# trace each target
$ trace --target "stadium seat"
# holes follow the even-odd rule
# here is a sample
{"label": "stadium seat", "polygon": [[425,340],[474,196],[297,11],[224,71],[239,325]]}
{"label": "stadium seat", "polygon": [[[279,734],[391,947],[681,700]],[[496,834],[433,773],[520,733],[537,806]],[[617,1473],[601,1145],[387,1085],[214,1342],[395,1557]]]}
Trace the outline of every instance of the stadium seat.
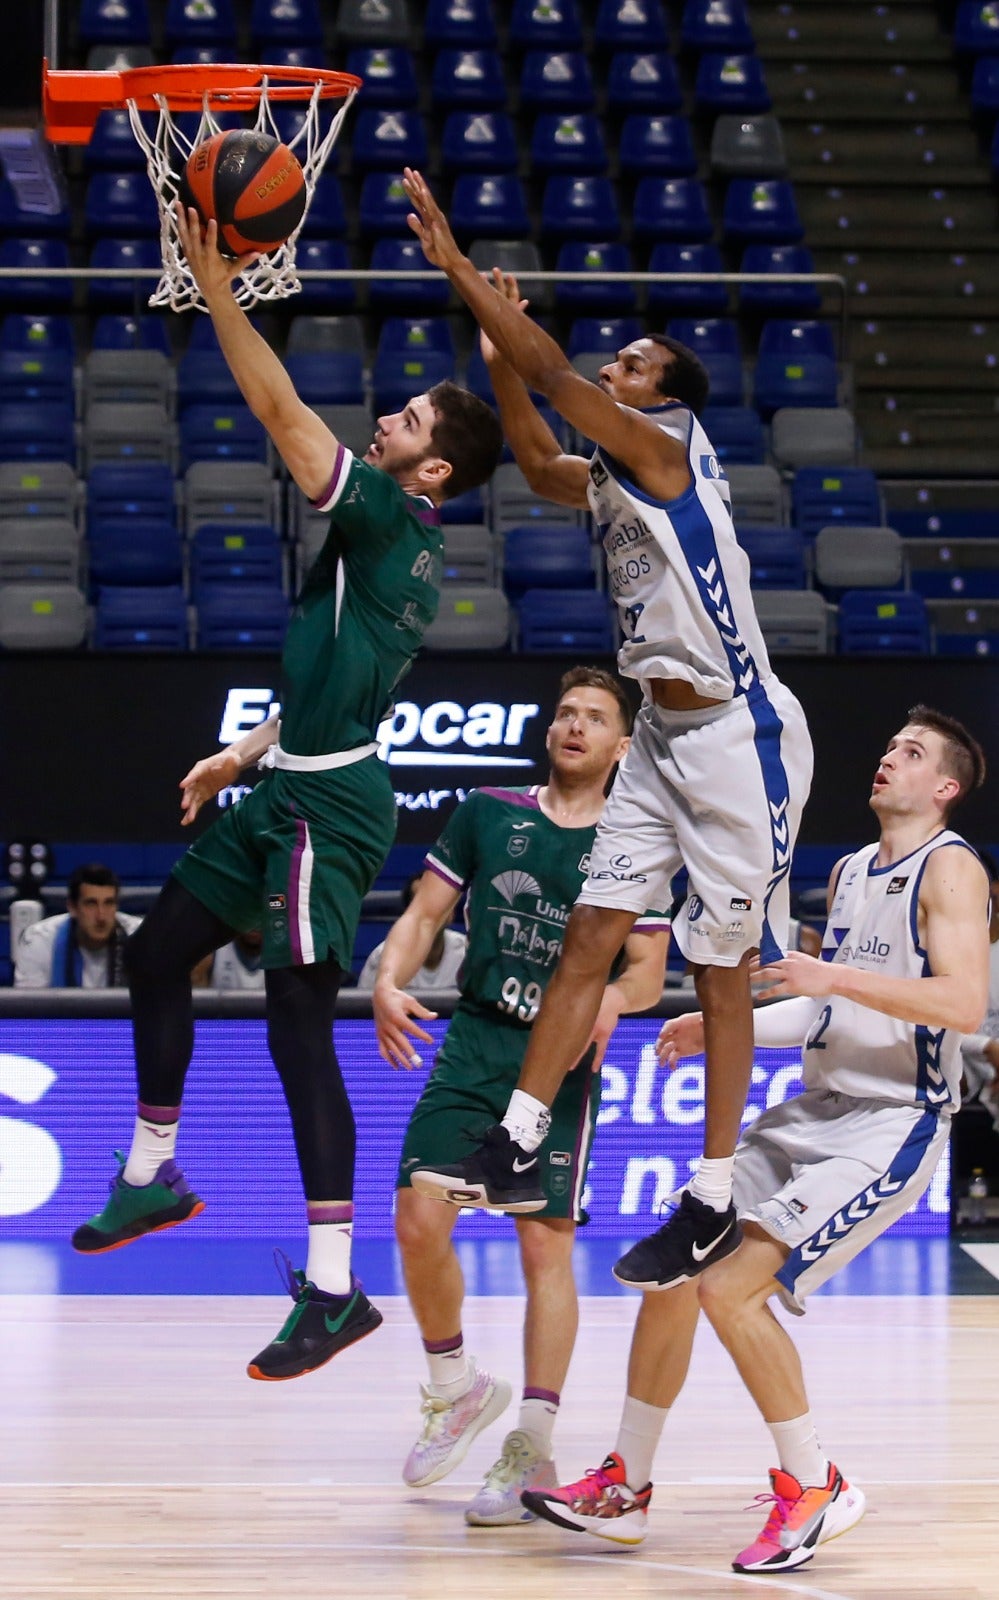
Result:
{"label": "stadium seat", "polygon": [[[659,318],[680,313],[691,315],[700,314],[709,316],[727,312],[729,304],[729,290],[724,283],[649,283],[647,290],[647,304],[650,316]],[[676,273],[723,273],[726,269],[718,247],[712,243],[681,244],[664,242],[653,246],[648,265],[649,272]]]}
{"label": "stadium seat", "polygon": [[497,556],[496,545],[491,532],[482,524],[447,524],[443,529],[443,578],[446,583],[478,584],[494,588],[497,580]]}
{"label": "stadium seat", "polygon": [[[125,110],[107,110],[100,113],[91,140],[84,150],[84,168],[88,171],[103,169],[114,171],[145,171],[145,156],[133,133],[129,113]],[[144,116],[147,127],[152,128],[152,118]]]}
{"label": "stadium seat", "polygon": [[90,278],[87,285],[88,304],[95,311],[126,311],[145,303],[154,286],[155,279],[137,278],[133,280],[104,277],[105,270],[162,271],[162,258],[158,238],[135,239],[102,238],[96,241],[90,254],[88,266],[99,274]]}
{"label": "stadium seat", "polygon": [[224,405],[242,403],[242,395],[227,361],[220,350],[203,350],[195,348],[186,350],[177,365],[177,406],[181,413],[191,404],[207,403]]}
{"label": "stadium seat", "polygon": [[614,186],[608,177],[555,175],[547,179],[543,193],[541,213],[541,236],[553,240],[577,239],[614,241],[620,236],[621,223]]}
{"label": "stadium seat", "polygon": [[763,354],[758,356],[754,371],[754,403],[764,418],[770,418],[777,409],[788,407],[800,408],[811,406],[834,409],[838,402],[838,373],[836,363],[828,357],[805,351],[800,355]]}
{"label": "stadium seat", "polygon": [[50,401],[61,402],[73,396],[74,368],[72,355],[69,351],[38,348],[34,350],[0,350],[0,403],[14,401]]}
{"label": "stadium seat", "polygon": [[954,48],[958,53],[973,55],[977,57],[999,55],[999,14],[995,5],[985,0],[960,0],[956,13],[953,32]]}
{"label": "stadium seat", "polygon": [[435,59],[431,77],[431,99],[435,111],[498,111],[506,109],[507,91],[501,59],[495,51],[488,49],[445,49],[439,51]]}
{"label": "stadium seat", "polygon": [[525,592],[516,605],[518,649],[525,652],[589,652],[605,654],[615,649],[616,629],[613,614],[605,594],[591,589],[535,588]]}
{"label": "stadium seat", "polygon": [[697,53],[715,51],[752,51],[756,46],[748,12],[741,0],[685,0],[681,22],[681,42],[683,46]]}
{"label": "stadium seat", "polygon": [[999,599],[999,539],[982,538],[960,541],[940,537],[928,539],[905,539],[904,544],[905,564],[910,586],[928,598],[977,600],[982,599]]}
{"label": "stadium seat", "polygon": [[873,526],[883,525],[881,496],[875,474],[867,468],[811,466],[799,469],[794,476],[792,488],[793,522],[808,537],[813,537],[821,528],[834,524]]}
{"label": "stadium seat", "polygon": [[180,651],[188,648],[188,627],[187,608],[183,590],[179,585],[135,587],[110,587],[99,590],[94,617],[93,645],[97,649],[152,650]]}
{"label": "stadium seat", "polygon": [[846,591],[839,600],[839,648],[841,654],[883,654],[924,655],[930,652],[930,632],[926,604],[921,594],[906,590],[862,589]]}
{"label": "stadium seat", "polygon": [[600,0],[594,25],[594,43],[598,52],[649,51],[667,50],[669,46],[669,34],[661,0]]}
{"label": "stadium seat", "polygon": [[389,350],[378,354],[374,363],[372,376],[373,398],[376,414],[399,412],[413,396],[425,392],[441,381],[455,378],[454,356],[438,350],[427,350],[423,352]]}
{"label": "stadium seat", "polygon": [[0,518],[21,517],[66,519],[79,524],[82,499],[81,486],[73,466],[63,461],[44,462],[20,460],[0,463]]}
{"label": "stadium seat", "polygon": [[10,517],[0,517],[0,586],[12,583],[65,583],[75,586],[79,585],[81,562],[81,542],[79,529],[70,518]]}
{"label": "stadium seat", "polygon": [[159,235],[159,213],[152,187],[145,172],[97,172],[93,173],[88,182],[84,206],[84,222],[87,233],[92,237],[142,237]]}
{"label": "stadium seat", "polygon": [[[188,43],[179,45],[172,51],[170,59],[173,64],[193,64],[210,65],[229,62],[232,58],[232,46],[227,48],[223,45]],[[122,70],[125,63],[118,65],[112,62],[106,62],[99,70]],[[133,65],[153,65],[153,59],[150,51],[150,60],[141,62],[135,61]],[[94,62],[88,57],[88,67],[94,68]]]}
{"label": "stadium seat", "polygon": [[445,173],[470,172],[500,173],[516,171],[519,164],[519,153],[514,123],[506,112],[477,112],[457,111],[449,113],[445,121],[441,146],[442,168]]}
{"label": "stadium seat", "polygon": [[[250,34],[255,43],[269,46],[275,44],[304,44],[321,45],[323,41],[323,24],[318,0],[253,0],[250,12]],[[272,58],[264,53],[263,58],[270,63]]]}
{"label": "stadium seat", "polygon": [[9,650],[25,649],[42,650],[78,648],[85,640],[87,624],[86,602],[81,591],[71,583],[33,583],[19,582],[0,585],[0,649]]}
{"label": "stadium seat", "polygon": [[502,464],[494,474],[489,487],[491,511],[489,519],[495,533],[504,534],[508,528],[529,523],[566,523],[575,525],[578,520],[575,509],[540,499],[529,486],[523,474],[515,464]]}
{"label": "stadium seat", "polygon": [[88,471],[97,462],[104,461],[173,463],[175,453],[173,426],[166,406],[151,402],[97,402],[91,405],[84,419],[82,440],[85,463]]}
{"label": "stadium seat", "polygon": [[267,434],[248,406],[240,404],[223,405],[199,404],[186,407],[179,420],[180,464],[182,472],[197,461],[250,462],[268,463],[270,458],[270,448]]}
{"label": "stadium seat", "polygon": [[70,318],[59,314],[36,314],[30,313],[11,313],[5,316],[0,324],[0,350],[50,354],[63,353],[74,359],[76,351],[76,338]]}
{"label": "stadium seat", "polygon": [[134,68],[153,65],[155,60],[151,46],[141,44],[96,44],[89,47],[84,64],[86,70],[118,72]]}
{"label": "stadium seat", "polygon": [[523,184],[516,175],[508,173],[485,175],[477,173],[458,174],[453,188],[449,219],[457,237],[464,240],[488,238],[527,238],[532,231]]}
{"label": "stadium seat", "polygon": [[622,348],[633,340],[641,338],[644,333],[644,324],[638,316],[611,317],[576,317],[571,326],[565,352],[571,359],[583,352],[601,352],[612,358]]}
{"label": "stadium seat", "polygon": [[546,112],[580,113],[592,111],[597,101],[588,60],[582,52],[532,50],[527,53],[522,64],[519,79],[519,107],[523,114]]}
{"label": "stadium seat", "polygon": [[367,107],[381,106],[409,109],[417,104],[419,99],[419,87],[412,53],[399,45],[385,45],[357,46],[348,53],[346,70],[362,79],[364,84],[364,102]]}
{"label": "stadium seat", "polygon": [[627,115],[621,128],[618,151],[620,172],[623,177],[639,177],[647,175],[690,176],[697,172],[698,163],[688,120],[682,116],[640,113]]}
{"label": "stadium seat", "polygon": [[274,484],[269,468],[260,463],[203,461],[191,466],[184,475],[185,524],[189,535],[204,522],[268,523],[275,526]]}
{"label": "stadium seat", "polygon": [[361,404],[365,400],[363,359],[353,351],[303,351],[290,352],[285,359],[285,367],[300,396],[308,405]]}
{"label": "stadium seat", "polygon": [[[371,279],[368,284],[369,304],[373,310],[388,311],[411,309],[430,310],[445,309],[449,300],[450,290],[446,279],[439,273],[433,278],[423,282],[411,280]],[[372,271],[432,271],[416,238],[409,239],[383,238],[375,240],[371,250],[370,265]]]}
{"label": "stadium seat", "polygon": [[440,508],[440,512],[442,524],[480,523],[486,521],[486,503],[482,488],[477,487],[444,502]]}
{"label": "stadium seat", "polygon": [[771,419],[771,449],[774,461],[781,470],[794,471],[803,466],[849,466],[855,463],[857,449],[857,433],[856,422],[852,412],[842,407],[828,408],[810,407],[802,409],[786,407],[776,410]]}
{"label": "stadium seat", "polygon": [[578,524],[532,522],[507,529],[503,536],[503,584],[508,597],[514,601],[531,588],[592,589],[596,586],[593,551],[587,530]]}
{"label": "stadium seat", "polygon": [[[317,179],[313,195],[301,227],[302,239],[323,238],[341,238],[347,233],[347,219],[341,185],[335,173],[325,170]],[[375,179],[381,174],[371,174]]]}
{"label": "stadium seat", "polygon": [[639,52],[620,51],[612,57],[607,84],[607,110],[614,115],[626,115],[639,113],[668,114],[682,110],[683,95],[674,61],[665,51]]}
{"label": "stadium seat", "polygon": [[[622,316],[636,309],[636,293],[634,285],[628,282],[607,282],[600,277],[604,272],[629,273],[633,267],[631,251],[622,242],[594,243],[568,239],[559,248],[556,265],[559,278],[555,290],[555,301],[557,306],[573,315],[587,313],[591,315]],[[562,274],[577,272],[593,273],[593,282],[565,281]]]}
{"label": "stadium seat", "polygon": [[408,163],[421,168],[427,164],[428,146],[424,120],[417,110],[385,109],[374,108],[360,111],[352,128],[350,146],[354,171],[361,172],[372,170],[398,172]]}
{"label": "stadium seat", "polygon": [[18,193],[10,183],[0,175],[0,235],[65,237],[70,233],[71,220],[68,208],[64,202],[56,209],[41,209],[22,205]]}
{"label": "stadium seat", "polygon": [[695,109],[707,113],[735,112],[756,113],[768,111],[772,103],[762,64],[756,55],[710,52],[702,55],[697,68],[694,91]]}
{"label": "stadium seat", "polygon": [[576,50],[582,48],[583,40],[582,26],[577,0],[513,0],[509,21],[508,35],[511,46],[519,50]]}
{"label": "stadium seat", "polygon": [[444,352],[453,359],[455,354],[454,340],[450,324],[446,318],[437,317],[391,316],[383,322],[376,349],[376,356],[391,352],[413,353],[419,355],[429,351]]}
{"label": "stadium seat", "polygon": [[[740,286],[740,306],[746,310],[763,310],[768,312],[793,311],[804,313],[818,310],[821,303],[820,290],[813,284],[744,284]],[[813,273],[815,269],[812,253],[803,245],[756,243],[745,246],[739,268],[742,273],[764,274],[790,273],[795,274]]]}
{"label": "stadium seat", "polygon": [[799,530],[793,528],[739,523],[737,530],[738,542],[749,557],[751,586],[754,591],[760,589],[804,589],[807,579],[805,541]]}
{"label": "stadium seat", "polygon": [[172,522],[176,521],[174,478],[169,464],[100,462],[91,467],[86,483],[87,525],[97,520],[129,522],[137,519]]}
{"label": "stadium seat", "polygon": [[[30,312],[49,312],[70,307],[73,296],[72,282],[67,279],[26,276],[22,278],[0,278],[0,309],[23,309]],[[70,265],[69,247],[64,239],[24,238],[10,238],[0,241],[0,268],[35,271],[46,268],[60,270],[68,269]]]}
{"label": "stadium seat", "polygon": [[437,615],[424,634],[424,647],[431,651],[467,650],[472,651],[498,651],[506,649],[509,643],[510,625],[509,604],[502,590],[479,584],[446,582],[442,584]]}
{"label": "stadium seat", "polygon": [[212,44],[235,46],[237,39],[237,25],[233,0],[177,0],[168,0],[163,34],[169,47],[190,44]]}
{"label": "stadium seat", "polygon": [[652,241],[670,240],[685,243],[710,240],[715,230],[704,187],[696,178],[664,178],[652,176],[640,179],[635,192],[633,210],[633,231],[635,237]]}
{"label": "stadium seat", "polygon": [[[349,311],[356,305],[356,286],[354,280],[349,278],[325,279],[318,278],[313,280],[303,280],[296,302],[298,306],[317,312]],[[296,268],[297,272],[310,271],[325,273],[351,270],[351,261],[347,245],[340,239],[317,239],[300,237],[296,246]]]}
{"label": "stadium seat", "polygon": [[[266,48],[266,65],[271,66],[321,68],[326,65],[325,52],[321,44],[281,44],[267,43]],[[264,54],[258,46],[255,53]]]}
{"label": "stadium seat", "polygon": [[927,603],[937,654],[952,656],[982,658],[999,654],[999,601],[977,601],[970,604],[962,600],[944,599],[929,599]]}
{"label": "stadium seat", "polygon": [[730,463],[763,464],[766,453],[766,437],[759,415],[752,408],[739,404],[713,404],[705,408],[700,419],[714,447],[717,458],[726,468]]}
{"label": "stadium seat", "polygon": [[555,173],[599,174],[607,171],[607,154],[600,120],[592,113],[558,113],[546,112],[536,118],[530,141],[530,164],[532,173],[543,177]]}
{"label": "stadium seat", "polygon": [[823,655],[829,652],[830,607],[817,591],[804,589],[773,589],[761,588],[753,595],[757,618],[770,655]]}
{"label": "stadium seat", "polygon": [[75,466],[76,446],[73,406],[71,401],[31,401],[20,399],[16,401],[0,401],[0,461],[9,462],[64,461]]}
{"label": "stadium seat", "polygon": [[409,11],[406,0],[379,0],[375,6],[368,0],[340,0],[336,21],[336,43],[343,45],[406,45],[409,41],[411,28]]}
{"label": "stadium seat", "polygon": [[279,651],[283,644],[290,613],[289,603],[280,585],[242,581],[235,583],[204,584],[197,598],[196,623],[196,643],[198,648],[209,650],[262,650]]}
{"label": "stadium seat", "polygon": [[139,349],[157,351],[168,357],[172,356],[172,352],[165,318],[162,314],[151,312],[135,316],[124,313],[106,313],[97,317],[93,326],[91,342],[92,350],[132,350]]}
{"label": "stadium seat", "polygon": [[779,474],[772,465],[734,464],[726,469],[734,520],[737,527],[755,524],[780,527],[786,525],[787,519],[784,491]]}
{"label": "stadium seat", "polygon": [[[532,240],[524,239],[472,240],[468,253],[472,262],[480,272],[490,272],[495,265],[522,280],[527,273],[544,271],[539,248]],[[529,298],[532,312],[543,312],[551,309],[553,302],[552,286],[548,283],[526,281],[523,286],[525,296]]]}
{"label": "stadium seat", "polygon": [[710,354],[726,354],[740,356],[739,326],[733,318],[713,318],[675,317],[670,322],[668,332],[674,337],[692,349],[701,357]]}
{"label": "stadium seat", "polygon": [[146,0],[81,0],[76,23],[80,43],[84,45],[149,43],[151,38],[149,13]]}
{"label": "stadium seat", "polygon": [[729,183],[723,207],[723,232],[729,244],[747,244],[755,242],[794,243],[804,236],[804,228],[799,215],[793,185],[786,179],[767,179],[733,178]]}
{"label": "stadium seat", "polygon": [[89,581],[93,590],[103,586],[179,585],[183,574],[183,555],[181,537],[173,520],[155,520],[142,516],[105,520],[91,514],[88,518],[87,543]]}
{"label": "stadium seat", "polygon": [[401,173],[370,172],[364,176],[361,187],[358,210],[361,236],[382,236],[413,237],[406,221],[411,206],[403,185]]}
{"label": "stadium seat", "polygon": [[173,411],[175,378],[173,366],[161,351],[137,349],[92,350],[83,363],[82,378],[82,406],[85,419],[94,404],[106,402],[131,403],[153,403],[160,406],[170,415]]}
{"label": "stadium seat", "polygon": [[993,116],[999,112],[999,62],[996,58],[984,56],[976,60],[973,71],[971,90],[971,102],[973,110],[980,115]]}
{"label": "stadium seat", "polygon": [[787,160],[780,124],[772,114],[762,113],[751,116],[745,113],[727,113],[717,117],[712,134],[709,157],[712,174],[723,177],[775,178],[787,173]]}
{"label": "stadium seat", "polygon": [[829,322],[788,318],[773,318],[766,321],[761,328],[758,350],[759,355],[779,355],[820,354],[835,362],[837,355],[837,343],[833,328]]}
{"label": "stadium seat", "polygon": [[496,48],[496,30],[491,0],[426,0],[423,21],[423,43],[425,48],[436,49],[451,47],[481,47]]}
{"label": "stadium seat", "polygon": [[814,542],[814,576],[816,584],[831,598],[839,598],[848,589],[894,589],[906,586],[906,572],[903,541],[894,529],[883,527],[835,525],[819,530]]}
{"label": "stadium seat", "polygon": [[283,588],[284,577],[282,544],[274,528],[264,524],[236,524],[227,522],[218,524],[204,523],[195,531],[191,543],[191,575],[192,595],[197,603],[205,585],[250,582]]}

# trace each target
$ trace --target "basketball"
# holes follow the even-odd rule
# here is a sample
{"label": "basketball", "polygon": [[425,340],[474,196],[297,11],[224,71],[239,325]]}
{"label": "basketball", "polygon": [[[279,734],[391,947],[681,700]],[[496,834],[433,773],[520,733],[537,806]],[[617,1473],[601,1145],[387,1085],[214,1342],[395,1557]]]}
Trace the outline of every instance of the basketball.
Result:
{"label": "basketball", "polygon": [[223,255],[234,258],[256,251],[267,252],[277,249],[299,225],[308,202],[302,166],[291,149],[270,135],[250,130],[233,130],[215,135],[194,148],[188,157],[177,194],[184,207],[195,207],[204,224],[213,218],[218,224],[218,248]]}

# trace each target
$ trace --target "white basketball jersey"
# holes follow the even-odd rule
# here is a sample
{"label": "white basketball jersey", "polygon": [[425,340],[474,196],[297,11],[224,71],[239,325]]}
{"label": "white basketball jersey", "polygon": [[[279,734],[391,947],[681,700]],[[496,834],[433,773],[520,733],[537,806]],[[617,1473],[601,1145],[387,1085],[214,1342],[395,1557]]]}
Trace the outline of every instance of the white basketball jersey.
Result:
{"label": "white basketball jersey", "polygon": [[751,599],[748,558],[736,541],[728,486],[707,435],[688,407],[673,402],[650,412],[664,432],[685,447],[693,483],[672,502],[658,502],[629,480],[625,468],[599,447],[590,461],[588,499],[606,551],[610,592],[618,607],[624,640],[617,662],[623,674],[640,680],[646,693],[649,679],[678,678],[688,681],[698,693],[722,701],[747,692],[770,675],[769,659]]}
{"label": "white basketball jersey", "polygon": [[[806,1087],[831,1089],[851,1096],[924,1105],[933,1110],[956,1109],[961,1075],[960,1033],[908,1023],[835,995],[815,1002],[819,1009],[802,1054]],[[877,843],[868,846],[849,857],[841,870],[823,941],[822,958],[893,978],[919,978],[933,975],[918,933],[918,892],[926,862],[934,850],[945,847],[970,848],[960,836],[946,829],[915,851],[886,867],[876,867]]]}

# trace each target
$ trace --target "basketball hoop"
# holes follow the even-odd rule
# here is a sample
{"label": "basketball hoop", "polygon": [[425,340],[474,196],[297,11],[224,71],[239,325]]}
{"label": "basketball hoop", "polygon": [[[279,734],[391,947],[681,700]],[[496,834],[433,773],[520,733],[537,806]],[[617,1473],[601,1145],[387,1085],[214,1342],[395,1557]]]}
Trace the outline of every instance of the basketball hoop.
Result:
{"label": "basketball hoop", "polygon": [[[301,101],[306,106],[302,125],[293,138],[284,141],[297,155],[305,179],[306,213],[285,243],[247,268],[233,284],[234,296],[243,309],[290,296],[302,288],[295,269],[295,246],[321,171],[338,138],[347,111],[362,83],[353,74],[314,68],[203,63],[135,68],[116,72],[54,70],[43,68],[43,106],[47,135],[52,142],[88,143],[101,110],[127,108],[134,135],[143,151],[158,204],[164,274],[149,300],[149,306],[206,310],[181,248],[174,209],[183,168],[193,148],[221,130],[215,114],[234,111],[255,113],[254,130],[281,139],[271,107]],[[200,112],[199,124],[191,138],[176,124],[173,112]],[[342,100],[324,133],[319,109],[324,101]],[[156,127],[151,133],[143,123],[142,112],[157,112]]]}

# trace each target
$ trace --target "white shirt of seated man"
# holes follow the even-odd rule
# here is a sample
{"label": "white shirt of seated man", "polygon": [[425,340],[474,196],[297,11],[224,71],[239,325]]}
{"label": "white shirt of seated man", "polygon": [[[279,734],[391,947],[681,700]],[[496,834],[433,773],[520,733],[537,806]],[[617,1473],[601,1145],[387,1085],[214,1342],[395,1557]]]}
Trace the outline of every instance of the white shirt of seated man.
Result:
{"label": "white shirt of seated man", "polygon": [[139,926],[141,918],[118,911],[118,882],[105,868],[95,871],[95,882],[74,872],[69,885],[66,913],[42,919],[25,929],[14,951],[14,985],[19,988],[51,988],[74,987],[93,989],[124,986],[125,979],[121,955],[125,939]]}

